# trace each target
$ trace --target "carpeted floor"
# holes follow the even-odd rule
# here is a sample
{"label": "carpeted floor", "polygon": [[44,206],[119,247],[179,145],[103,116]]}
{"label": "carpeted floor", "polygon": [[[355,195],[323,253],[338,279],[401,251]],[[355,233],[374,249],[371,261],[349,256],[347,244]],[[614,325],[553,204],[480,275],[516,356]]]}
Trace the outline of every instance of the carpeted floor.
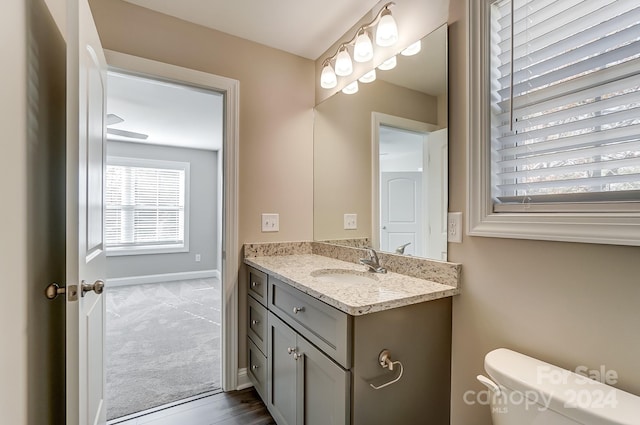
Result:
{"label": "carpeted floor", "polygon": [[220,388],[221,364],[220,342],[221,334],[221,295],[220,280],[212,278],[108,288],[105,292],[107,296],[106,348],[107,414],[109,420]]}

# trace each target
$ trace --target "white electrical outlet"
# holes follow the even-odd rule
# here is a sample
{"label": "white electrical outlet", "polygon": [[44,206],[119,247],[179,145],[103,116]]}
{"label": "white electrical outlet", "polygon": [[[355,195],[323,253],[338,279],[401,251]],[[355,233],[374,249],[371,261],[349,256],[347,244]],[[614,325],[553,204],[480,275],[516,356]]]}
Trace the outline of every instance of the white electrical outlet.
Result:
{"label": "white electrical outlet", "polygon": [[195,262],[200,262],[201,260],[201,254],[195,254]]}
{"label": "white electrical outlet", "polygon": [[449,212],[448,215],[447,231],[448,235],[448,242],[457,243],[462,243],[462,212]]}
{"label": "white electrical outlet", "polygon": [[357,228],[357,214],[344,214],[344,229],[347,230],[356,230]]}
{"label": "white electrical outlet", "polygon": [[279,232],[279,214],[275,213],[263,213],[261,217],[262,217],[262,232]]}

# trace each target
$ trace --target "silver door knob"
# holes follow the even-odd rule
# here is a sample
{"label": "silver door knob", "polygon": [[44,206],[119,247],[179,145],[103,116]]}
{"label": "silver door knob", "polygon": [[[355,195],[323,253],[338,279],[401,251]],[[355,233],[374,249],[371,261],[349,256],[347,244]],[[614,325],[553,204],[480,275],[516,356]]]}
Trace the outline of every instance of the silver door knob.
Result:
{"label": "silver door knob", "polygon": [[88,284],[83,280],[81,284],[81,296],[84,297],[87,292],[93,291],[97,294],[102,294],[104,290],[104,285],[105,287],[104,281],[100,280],[96,280],[93,284]]}
{"label": "silver door knob", "polygon": [[52,283],[46,287],[45,290],[45,296],[50,300],[56,299],[58,295],[62,295],[66,293],[66,288],[62,287],[61,287],[56,283]]}

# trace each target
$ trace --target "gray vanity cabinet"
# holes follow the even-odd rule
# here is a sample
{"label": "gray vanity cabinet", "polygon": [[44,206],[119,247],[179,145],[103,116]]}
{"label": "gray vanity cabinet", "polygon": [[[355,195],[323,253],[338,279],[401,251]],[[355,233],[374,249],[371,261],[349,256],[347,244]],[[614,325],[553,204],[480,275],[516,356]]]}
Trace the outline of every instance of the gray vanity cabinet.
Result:
{"label": "gray vanity cabinet", "polygon": [[[271,276],[248,266],[248,374],[278,425],[384,425],[394,423],[444,425],[449,424],[451,337],[451,298],[443,298],[353,317]],[[399,362],[393,372],[381,367],[377,357],[382,349],[388,349],[393,360],[401,362],[404,373],[394,384],[375,389],[399,377]]]}
{"label": "gray vanity cabinet", "polygon": [[279,425],[345,425],[349,423],[350,373],[339,366],[270,311],[268,317],[268,351],[267,406]]}
{"label": "gray vanity cabinet", "polygon": [[268,341],[267,396],[266,403],[268,408],[278,425],[296,425],[298,415],[298,385],[297,360],[298,354],[294,352],[297,348],[297,333],[269,311],[268,316]]}

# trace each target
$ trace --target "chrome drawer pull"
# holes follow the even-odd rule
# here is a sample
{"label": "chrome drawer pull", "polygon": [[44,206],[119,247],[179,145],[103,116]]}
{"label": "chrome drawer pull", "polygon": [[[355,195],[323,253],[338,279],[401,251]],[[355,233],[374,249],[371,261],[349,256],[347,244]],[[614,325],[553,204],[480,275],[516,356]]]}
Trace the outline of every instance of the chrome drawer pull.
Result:
{"label": "chrome drawer pull", "polygon": [[252,370],[256,370],[260,367],[257,365],[252,365],[251,368]]}
{"label": "chrome drawer pull", "polygon": [[288,347],[287,350],[288,354],[291,354],[295,352],[296,350],[296,348],[290,347]]}
{"label": "chrome drawer pull", "polygon": [[251,325],[254,326],[258,324],[259,323],[261,322],[258,320],[253,319],[252,321],[251,319]]}
{"label": "chrome drawer pull", "polygon": [[261,282],[252,281],[251,284],[251,286],[255,288],[257,286],[261,284]]}
{"label": "chrome drawer pull", "polygon": [[302,357],[302,354],[300,354],[296,352],[296,354],[295,352],[293,356],[295,361],[296,360],[297,360]]}
{"label": "chrome drawer pull", "polygon": [[305,310],[305,308],[303,307],[293,307],[293,313],[296,314],[299,312],[304,312]]}

